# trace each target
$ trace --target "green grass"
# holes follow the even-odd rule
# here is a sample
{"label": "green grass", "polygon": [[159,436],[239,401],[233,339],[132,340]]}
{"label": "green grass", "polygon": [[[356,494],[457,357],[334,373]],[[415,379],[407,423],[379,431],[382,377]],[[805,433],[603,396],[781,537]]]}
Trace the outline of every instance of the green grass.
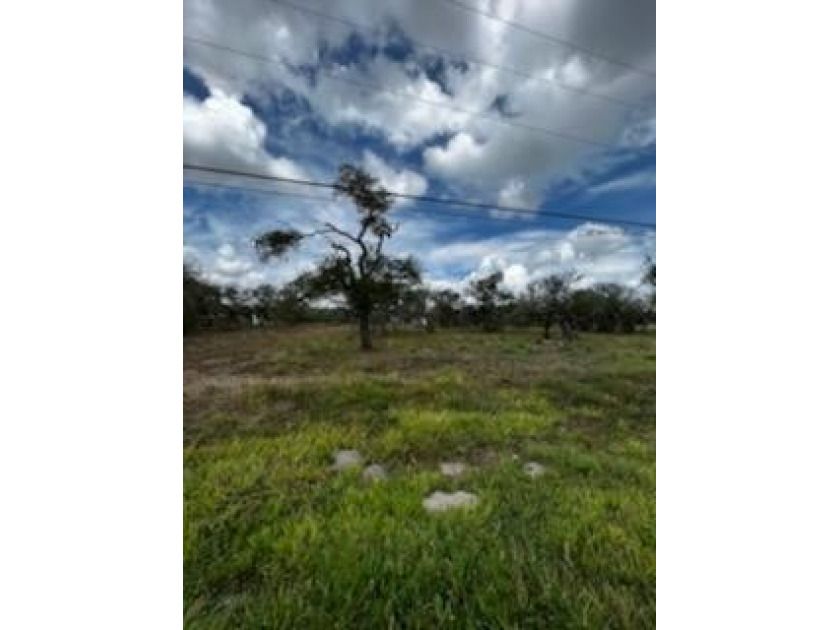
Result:
{"label": "green grass", "polygon": [[[489,335],[471,332],[395,333],[381,340],[375,353],[359,354],[351,330],[325,327],[212,335],[185,340],[184,477],[184,615],[186,628],[651,628],[655,626],[655,337],[649,334],[631,336],[585,335],[572,346],[538,342],[536,331],[512,331]],[[357,448],[369,461],[385,464],[390,477],[380,484],[365,484],[357,469],[338,473],[329,470],[333,450]],[[427,514],[421,500],[432,491],[460,489],[478,494],[480,504],[472,510]],[[468,474],[456,480],[438,474],[438,463],[452,459],[471,463]],[[550,472],[535,481],[522,472],[522,463],[532,460],[546,465]]]}

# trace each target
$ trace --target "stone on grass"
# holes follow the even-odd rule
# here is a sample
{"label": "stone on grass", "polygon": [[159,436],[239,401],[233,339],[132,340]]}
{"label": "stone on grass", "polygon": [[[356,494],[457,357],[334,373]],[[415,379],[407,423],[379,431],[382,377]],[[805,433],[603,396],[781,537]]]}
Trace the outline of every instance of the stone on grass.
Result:
{"label": "stone on grass", "polygon": [[524,472],[532,478],[536,478],[544,475],[546,471],[546,467],[538,463],[534,462],[527,462],[524,467]]}
{"label": "stone on grass", "polygon": [[338,470],[343,470],[354,466],[358,466],[363,463],[362,458],[359,452],[355,450],[339,450],[334,453],[334,460],[333,469]]}
{"label": "stone on grass", "polygon": [[440,464],[440,471],[443,475],[453,477],[461,475],[466,469],[466,465],[462,463],[458,462],[446,462]]}
{"label": "stone on grass", "polygon": [[426,510],[430,512],[436,512],[445,511],[454,508],[468,508],[474,506],[478,501],[478,497],[472,493],[461,491],[451,493],[436,491],[423,500],[423,505]]}
{"label": "stone on grass", "polygon": [[373,464],[366,467],[363,472],[363,478],[368,481],[374,482],[384,480],[387,476],[385,469],[381,465],[377,464]]}

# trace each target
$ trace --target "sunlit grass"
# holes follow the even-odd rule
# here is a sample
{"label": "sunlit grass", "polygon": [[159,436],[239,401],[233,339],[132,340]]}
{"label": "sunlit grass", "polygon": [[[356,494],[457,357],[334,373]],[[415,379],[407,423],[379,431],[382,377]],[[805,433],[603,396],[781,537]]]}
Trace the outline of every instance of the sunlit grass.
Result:
{"label": "sunlit grass", "polygon": [[[642,628],[655,626],[655,338],[651,336],[585,336],[572,347],[538,343],[535,331],[519,331],[488,335],[466,332],[390,334],[373,354],[357,353],[351,331],[339,328],[290,334],[263,332],[196,338],[185,343],[185,368],[200,373],[254,377],[254,382],[185,387],[184,519],[184,599],[186,628]],[[389,469],[389,479],[375,484],[363,482],[358,470],[330,471],[331,455],[338,448],[353,448]],[[422,498],[434,490],[459,490],[474,492],[480,499],[475,509],[431,515],[422,510]],[[446,478],[437,471],[440,461],[466,461],[470,466],[462,478]],[[532,459],[549,467],[544,478],[530,479],[521,466]]]}

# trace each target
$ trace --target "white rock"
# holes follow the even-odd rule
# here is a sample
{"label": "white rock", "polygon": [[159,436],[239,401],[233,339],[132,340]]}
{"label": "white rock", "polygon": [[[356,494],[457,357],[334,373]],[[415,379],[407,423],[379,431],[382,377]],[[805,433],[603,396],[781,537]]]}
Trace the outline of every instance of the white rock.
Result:
{"label": "white rock", "polygon": [[383,480],[388,476],[385,470],[382,466],[377,464],[373,464],[365,468],[363,472],[363,478],[368,481],[378,481]]}
{"label": "white rock", "polygon": [[471,493],[460,491],[449,493],[436,491],[423,500],[423,505],[426,510],[430,512],[436,512],[448,510],[452,508],[468,508],[476,505],[478,501],[478,497]]}
{"label": "white rock", "polygon": [[461,475],[466,469],[466,465],[462,463],[456,462],[446,462],[440,464],[440,471],[443,475],[453,477]]}
{"label": "white rock", "polygon": [[362,458],[359,452],[355,450],[340,450],[334,453],[334,460],[333,469],[339,470],[343,470],[347,468],[360,465],[363,463]]}
{"label": "white rock", "polygon": [[534,462],[527,462],[524,467],[524,472],[532,478],[536,478],[544,475],[546,471],[546,467],[538,463]]}

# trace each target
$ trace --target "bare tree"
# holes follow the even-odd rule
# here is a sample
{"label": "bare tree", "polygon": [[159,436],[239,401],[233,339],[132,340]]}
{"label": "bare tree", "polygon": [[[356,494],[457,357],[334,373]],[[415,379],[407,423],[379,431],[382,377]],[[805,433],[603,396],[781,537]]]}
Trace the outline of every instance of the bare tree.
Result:
{"label": "bare tree", "polygon": [[363,350],[372,350],[371,316],[377,306],[388,303],[401,286],[420,282],[419,266],[412,258],[392,258],[383,251],[385,241],[395,234],[397,226],[388,220],[387,215],[393,204],[393,196],[381,186],[377,180],[361,169],[348,165],[342,165],[335,186],[337,194],[349,198],[355,205],[359,215],[359,229],[353,232],[340,228],[329,222],[324,223],[322,228],[308,233],[302,233],[293,229],[269,231],[256,238],[255,244],[258,254],[263,261],[284,256],[306,238],[323,236],[328,246],[328,252],[315,271],[305,275],[302,281],[306,284],[311,295],[341,295],[358,320],[360,345]]}

